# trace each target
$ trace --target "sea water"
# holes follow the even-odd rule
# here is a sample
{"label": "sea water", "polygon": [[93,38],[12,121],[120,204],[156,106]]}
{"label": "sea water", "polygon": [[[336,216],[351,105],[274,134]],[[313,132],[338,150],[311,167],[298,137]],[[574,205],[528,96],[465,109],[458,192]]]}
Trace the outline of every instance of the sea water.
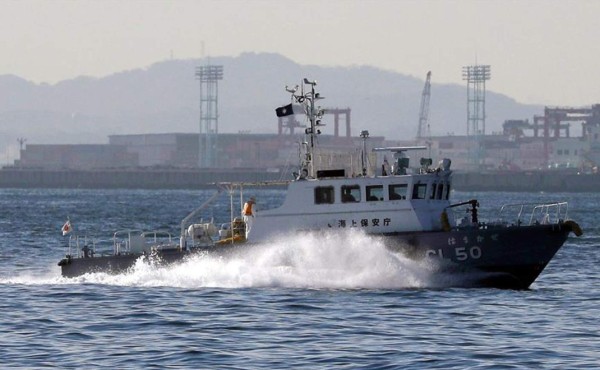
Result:
{"label": "sea water", "polygon": [[[366,369],[425,368],[453,369],[476,368],[600,368],[600,293],[599,288],[600,194],[482,193],[453,192],[453,201],[480,200],[480,217],[493,219],[502,203],[569,201],[569,217],[577,221],[585,232],[582,237],[571,236],[529,291],[453,288],[457,277],[436,275],[435,268],[387,251],[378,239],[360,233],[284,236],[250,252],[225,258],[201,255],[171,267],[154,267],[140,262],[123,275],[87,274],[73,279],[61,278],[57,262],[64,256],[68,239],[59,230],[68,217],[77,233],[97,236],[97,248],[112,248],[112,233],[119,229],[170,230],[177,239],[181,219],[212,195],[211,191],[156,190],[0,189],[0,368],[242,368],[362,368]],[[282,203],[284,190],[247,190],[245,194],[256,196],[259,211]],[[226,194],[204,212],[206,220],[213,218],[217,221],[229,218],[230,199]],[[239,198],[233,207],[239,209]]]}

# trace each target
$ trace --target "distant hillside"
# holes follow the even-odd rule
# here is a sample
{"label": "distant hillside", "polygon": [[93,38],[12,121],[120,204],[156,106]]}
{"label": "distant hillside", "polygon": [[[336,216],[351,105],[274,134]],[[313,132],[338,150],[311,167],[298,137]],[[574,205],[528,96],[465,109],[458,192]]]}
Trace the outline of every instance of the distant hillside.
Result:
{"label": "distant hillside", "polygon": [[[12,75],[0,75],[0,151],[6,158],[6,145],[17,146],[16,138],[25,137],[28,143],[105,143],[109,134],[183,132],[198,132],[199,85],[194,76],[195,67],[206,64],[206,60],[171,60],[157,63],[147,68],[120,72],[101,78],[79,77],[52,85],[32,83]],[[353,135],[366,128],[374,135],[383,135],[390,139],[412,139],[416,133],[421,94],[427,69],[425,65],[421,79],[367,66],[345,67],[322,67],[310,65],[300,65],[280,55],[247,53],[236,57],[212,57],[210,62],[224,65],[224,79],[219,85],[219,128],[221,132],[250,131],[254,133],[273,133],[278,129],[274,108],[289,101],[289,96],[283,89],[286,84],[293,85],[305,77],[319,81],[319,91],[327,98],[322,104],[328,107],[350,107],[352,111],[352,123]],[[436,85],[433,70],[430,115],[431,127],[433,134],[464,134],[466,130],[466,87],[461,85]],[[487,91],[487,132],[500,131],[502,122],[511,118],[530,118],[543,110],[541,106],[523,105],[506,96]],[[333,122],[331,116],[326,116],[325,123]],[[330,124],[326,130],[334,131]]]}

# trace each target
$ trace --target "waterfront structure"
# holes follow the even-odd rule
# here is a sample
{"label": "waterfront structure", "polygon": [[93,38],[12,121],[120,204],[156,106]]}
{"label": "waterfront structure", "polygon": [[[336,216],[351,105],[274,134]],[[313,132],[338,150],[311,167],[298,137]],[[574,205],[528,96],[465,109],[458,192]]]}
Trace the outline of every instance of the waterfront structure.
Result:
{"label": "waterfront structure", "polygon": [[482,143],[482,139],[485,135],[485,121],[486,117],[485,104],[486,81],[490,79],[490,65],[472,65],[463,67],[462,74],[463,80],[467,80],[467,134],[469,141],[468,151],[470,170],[477,171],[482,164],[482,161],[485,156],[485,148]]}
{"label": "waterfront structure", "polygon": [[37,144],[28,144],[25,148],[20,150],[20,159],[15,161],[15,166],[20,167],[46,169],[76,169],[111,168],[120,168],[135,167],[139,162],[139,158],[137,154],[129,151],[125,145],[85,144],[78,144],[74,145],[66,144],[55,145]]}
{"label": "waterfront structure", "polygon": [[218,108],[218,81],[223,79],[223,65],[209,65],[201,66],[196,68],[195,76],[200,82],[200,119],[198,167],[205,168],[211,168],[216,167],[216,159],[215,154],[218,150],[219,127],[218,122],[219,117]]}
{"label": "waterfront structure", "polygon": [[[199,161],[199,143],[204,139],[193,133],[167,133],[155,134],[110,135],[108,144],[80,145],[43,145],[29,144],[21,152],[21,159],[15,162],[16,167],[26,168],[88,170],[114,168],[196,168]],[[214,155],[216,163],[215,168],[224,169],[281,168],[295,164],[294,160],[300,140],[298,135],[256,134],[238,133],[240,134],[219,134],[220,147]],[[320,161],[335,164],[340,153],[346,155],[361,139],[342,136],[323,135],[319,138],[322,150],[317,155]],[[384,137],[372,137],[371,141],[380,145],[384,145]],[[355,164],[359,166],[359,159],[355,159]]]}
{"label": "waterfront structure", "polygon": [[[302,144],[302,135],[306,127],[291,114],[278,118],[278,134],[252,134],[247,132],[214,134],[221,144],[210,152],[210,161],[202,157],[205,153],[202,142],[216,142],[216,138],[206,139],[207,133],[169,133],[114,135],[109,136],[109,144],[51,145],[29,144],[20,150],[20,159],[14,162],[15,167],[23,168],[88,170],[118,168],[199,168],[197,164],[209,161],[214,169],[284,169],[294,165],[294,158]],[[596,172],[600,161],[600,103],[588,107],[545,107],[543,115],[536,115],[532,119],[512,119],[504,121],[502,133],[479,136],[476,145],[481,155],[477,160],[479,171],[514,170],[540,170],[572,168],[584,172]],[[319,136],[319,151],[314,153],[320,166],[334,166],[345,158],[354,158],[347,169],[351,173],[362,173],[361,158],[350,149],[361,143],[361,137],[351,135],[351,108],[324,108],[323,114],[333,117],[333,135],[324,133]],[[387,140],[382,137],[370,137],[369,141],[379,146],[410,146],[427,144],[428,149],[411,153],[412,158],[431,157],[435,163],[445,157],[453,158],[453,167],[458,171],[473,171],[473,137],[469,135],[428,136],[426,141],[406,137],[401,140]],[[385,154],[378,153],[368,160],[371,164],[384,162]],[[381,168],[368,168],[374,172]],[[580,123],[581,131],[575,130]],[[324,129],[320,124],[318,131]]]}

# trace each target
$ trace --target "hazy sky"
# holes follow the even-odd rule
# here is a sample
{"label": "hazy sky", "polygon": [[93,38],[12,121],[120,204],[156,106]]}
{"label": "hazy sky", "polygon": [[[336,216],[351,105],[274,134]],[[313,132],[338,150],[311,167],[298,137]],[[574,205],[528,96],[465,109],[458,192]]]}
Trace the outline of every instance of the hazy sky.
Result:
{"label": "hazy sky", "polygon": [[558,105],[584,105],[600,102],[600,1],[530,1],[405,1],[303,0],[207,1],[203,0],[145,1],[122,0],[83,1],[20,1],[0,0],[0,74],[13,74],[32,81],[53,83],[83,75],[100,77],[124,70],[143,67],[168,58],[185,59],[202,57],[202,43],[207,56],[235,56],[248,51],[279,53],[299,63],[332,66],[370,65],[424,78],[427,71],[432,70],[434,83],[462,83],[461,66],[476,63],[492,65],[492,80],[488,82],[488,90],[504,93],[522,102]]}

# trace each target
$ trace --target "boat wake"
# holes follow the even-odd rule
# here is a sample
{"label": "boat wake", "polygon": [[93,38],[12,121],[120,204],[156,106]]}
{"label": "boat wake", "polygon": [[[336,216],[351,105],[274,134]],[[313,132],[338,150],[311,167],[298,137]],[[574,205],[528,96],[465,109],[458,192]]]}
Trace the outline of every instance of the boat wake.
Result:
{"label": "boat wake", "polygon": [[65,278],[54,276],[42,276],[22,275],[6,279],[0,279],[2,283],[31,284],[101,284],[127,286],[194,288],[209,287],[231,288],[272,287],[319,289],[382,289],[437,288],[468,285],[469,275],[447,274],[440,272],[440,267],[431,261],[418,262],[388,250],[380,240],[359,232],[347,233],[307,233],[293,237],[282,237],[272,243],[251,247],[229,256],[196,255],[181,263],[168,266],[152,265],[139,260],[130,271],[122,274],[90,273],[74,278]]}

